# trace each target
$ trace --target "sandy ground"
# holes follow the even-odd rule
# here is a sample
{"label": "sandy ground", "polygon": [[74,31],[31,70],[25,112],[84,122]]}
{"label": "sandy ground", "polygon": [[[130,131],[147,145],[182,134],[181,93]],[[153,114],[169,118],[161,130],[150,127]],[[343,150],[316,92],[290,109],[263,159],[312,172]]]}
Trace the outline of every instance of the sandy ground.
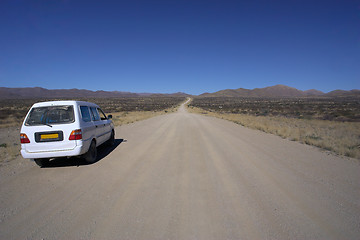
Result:
{"label": "sandy ground", "polygon": [[113,149],[101,148],[98,163],[87,165],[77,159],[59,159],[47,168],[40,168],[33,163],[20,157],[5,164],[0,168],[0,239],[207,239],[360,239],[360,165],[358,160],[337,157],[312,147],[246,128],[224,120],[188,113],[181,107],[178,113],[169,114],[116,128],[116,145]]}

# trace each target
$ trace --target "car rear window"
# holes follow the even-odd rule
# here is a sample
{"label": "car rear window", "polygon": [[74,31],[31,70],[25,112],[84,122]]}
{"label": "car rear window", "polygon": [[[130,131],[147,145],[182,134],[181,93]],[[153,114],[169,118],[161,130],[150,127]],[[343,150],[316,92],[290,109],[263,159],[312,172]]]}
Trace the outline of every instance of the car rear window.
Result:
{"label": "car rear window", "polygon": [[27,119],[25,123],[25,125],[29,125],[58,124],[62,124],[74,122],[74,113],[73,106],[71,105],[66,105],[62,106],[56,106],[38,107],[32,108]]}

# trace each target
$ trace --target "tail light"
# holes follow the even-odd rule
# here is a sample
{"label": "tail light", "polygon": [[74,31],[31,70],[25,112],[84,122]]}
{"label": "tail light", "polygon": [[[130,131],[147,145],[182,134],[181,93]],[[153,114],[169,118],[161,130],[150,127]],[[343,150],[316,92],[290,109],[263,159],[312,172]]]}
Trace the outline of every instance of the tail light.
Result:
{"label": "tail light", "polygon": [[78,140],[82,139],[82,133],[81,129],[76,129],[78,130],[73,130],[70,135],[69,138],[69,140]]}
{"label": "tail light", "polygon": [[20,135],[20,141],[22,144],[29,143],[30,143],[30,141],[26,134],[22,133]]}

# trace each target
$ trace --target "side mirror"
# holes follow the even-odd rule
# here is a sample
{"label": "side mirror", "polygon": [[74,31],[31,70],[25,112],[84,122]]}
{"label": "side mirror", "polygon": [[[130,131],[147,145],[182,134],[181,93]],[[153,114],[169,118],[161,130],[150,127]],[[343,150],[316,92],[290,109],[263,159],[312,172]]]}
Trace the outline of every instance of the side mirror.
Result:
{"label": "side mirror", "polygon": [[108,119],[112,119],[113,116],[112,115],[108,115]]}

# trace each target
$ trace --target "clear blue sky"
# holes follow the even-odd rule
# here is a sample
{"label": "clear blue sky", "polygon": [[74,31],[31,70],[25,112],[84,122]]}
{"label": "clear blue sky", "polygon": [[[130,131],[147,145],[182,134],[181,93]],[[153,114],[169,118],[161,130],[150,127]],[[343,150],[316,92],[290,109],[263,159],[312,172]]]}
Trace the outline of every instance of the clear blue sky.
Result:
{"label": "clear blue sky", "polygon": [[37,86],[50,89],[73,88],[96,90],[112,90],[138,92],[157,92],[168,93],[181,91],[192,94],[198,94],[230,88],[258,88],[279,84],[283,84],[303,90],[315,88],[326,92],[337,89],[360,89],[360,1],[350,0],[288,0],[272,1],[264,0],[230,1],[166,0],[162,1],[152,0],[107,1],[93,0],[80,1],[74,0],[0,0],[0,86],[9,87],[32,87]]}

